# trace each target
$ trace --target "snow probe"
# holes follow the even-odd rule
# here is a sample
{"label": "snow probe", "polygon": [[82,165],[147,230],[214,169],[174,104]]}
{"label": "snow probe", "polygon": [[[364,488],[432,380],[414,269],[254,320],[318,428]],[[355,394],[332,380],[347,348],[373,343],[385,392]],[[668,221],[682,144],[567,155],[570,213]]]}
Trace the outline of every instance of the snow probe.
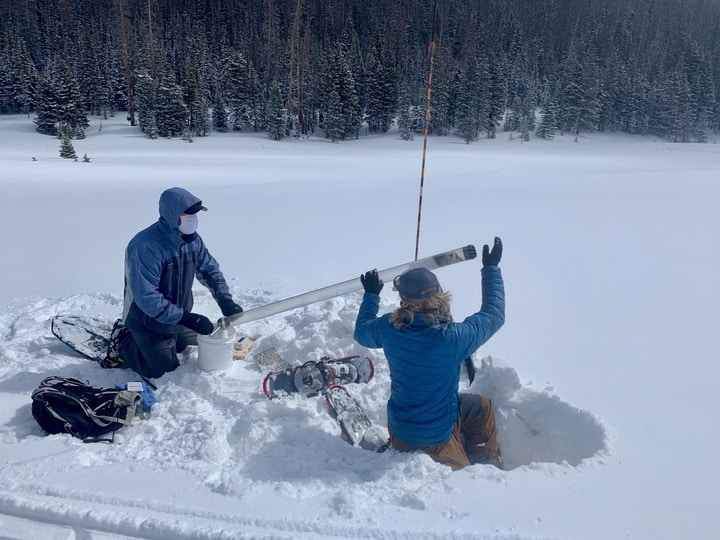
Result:
{"label": "snow probe", "polygon": [[426,96],[426,105],[424,121],[423,144],[420,183],[420,187],[418,205],[418,213],[416,231],[415,254],[415,260],[417,261],[418,257],[422,209],[426,157],[427,149],[427,145],[430,123],[432,86],[434,57],[436,48],[435,39],[435,26],[437,10],[437,2],[435,1],[433,7],[433,14],[431,36],[431,40],[428,48],[429,62],[429,68],[427,89]]}
{"label": "snow probe", "polygon": [[[361,291],[362,287],[359,278],[349,280],[278,301],[256,308],[245,311],[233,316],[220,318],[217,323],[218,327],[225,328],[229,326],[235,326],[301,307],[348,293]],[[444,252],[425,258],[378,271],[380,279],[386,282],[390,282],[399,274],[411,268],[422,267],[432,270],[476,258],[477,254],[474,245],[468,245],[463,247]]]}

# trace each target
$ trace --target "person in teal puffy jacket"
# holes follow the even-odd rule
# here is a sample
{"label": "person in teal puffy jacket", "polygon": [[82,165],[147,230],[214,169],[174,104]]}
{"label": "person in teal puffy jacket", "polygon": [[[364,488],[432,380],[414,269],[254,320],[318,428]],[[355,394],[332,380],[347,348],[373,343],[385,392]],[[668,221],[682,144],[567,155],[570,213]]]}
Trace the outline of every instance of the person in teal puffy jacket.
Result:
{"label": "person in teal puffy jacket", "polygon": [[388,362],[391,381],[391,393],[387,406],[388,427],[392,446],[399,451],[423,451],[436,461],[449,465],[455,470],[477,463],[488,463],[502,468],[492,403],[486,396],[458,392],[461,364],[504,325],[505,313],[504,283],[498,265],[502,255],[502,241],[496,237],[492,250],[485,244],[482,256],[482,305],[479,311],[460,322],[453,322],[450,312],[450,294],[442,290],[436,276],[430,270],[420,267],[411,268],[394,279],[394,287],[400,295],[400,307],[392,313],[378,317],[380,293],[384,285],[375,269],[367,272],[360,277],[365,292],[357,318],[354,336],[357,342],[369,348],[382,348]]}

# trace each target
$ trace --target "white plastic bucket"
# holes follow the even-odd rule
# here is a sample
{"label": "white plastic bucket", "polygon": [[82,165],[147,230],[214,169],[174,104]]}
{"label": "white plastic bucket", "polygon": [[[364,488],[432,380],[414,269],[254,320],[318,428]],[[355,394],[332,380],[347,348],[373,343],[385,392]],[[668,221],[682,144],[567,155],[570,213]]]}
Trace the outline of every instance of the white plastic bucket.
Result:
{"label": "white plastic bucket", "polygon": [[209,371],[228,370],[232,365],[233,359],[234,343],[236,339],[236,333],[233,327],[219,329],[211,335],[198,335],[198,367],[204,371]]}

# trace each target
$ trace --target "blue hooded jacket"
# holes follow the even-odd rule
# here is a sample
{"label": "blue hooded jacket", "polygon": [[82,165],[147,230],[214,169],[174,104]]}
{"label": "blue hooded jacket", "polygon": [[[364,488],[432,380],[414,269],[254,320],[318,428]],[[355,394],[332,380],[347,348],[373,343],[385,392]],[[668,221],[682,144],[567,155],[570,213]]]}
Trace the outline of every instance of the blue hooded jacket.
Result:
{"label": "blue hooded jacket", "polygon": [[157,222],[135,235],[126,248],[125,257],[125,279],[123,320],[132,331],[149,331],[162,334],[173,334],[184,311],[191,311],[193,306],[192,286],[195,277],[211,291],[216,301],[226,298],[231,299],[231,294],[217,262],[208,251],[201,237],[195,233],[183,236],[179,230],[180,216],[187,209],[202,201],[184,189],[175,187],[162,192],[159,202],[159,218]]}
{"label": "blue hooded jacket", "polygon": [[458,388],[461,364],[504,325],[505,309],[504,285],[500,269],[496,266],[482,267],[482,305],[480,310],[459,323],[447,321],[432,325],[424,317],[416,315],[412,324],[397,328],[390,322],[390,313],[377,318],[380,296],[365,292],[357,318],[354,337],[361,345],[371,348],[383,348],[389,366],[391,379],[391,395],[387,405],[388,427],[405,443],[416,446],[432,446],[444,443],[450,439],[459,411]]}

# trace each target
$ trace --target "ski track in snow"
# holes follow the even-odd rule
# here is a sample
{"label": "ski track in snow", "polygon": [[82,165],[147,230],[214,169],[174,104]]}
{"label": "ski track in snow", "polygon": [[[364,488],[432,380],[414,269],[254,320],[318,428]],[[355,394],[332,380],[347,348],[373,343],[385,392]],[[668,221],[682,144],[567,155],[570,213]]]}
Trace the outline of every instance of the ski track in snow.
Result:
{"label": "ski track in snow", "polygon": [[[76,355],[51,335],[49,321],[56,314],[101,315],[111,320],[119,315],[123,303],[118,296],[103,294],[86,294],[63,298],[33,298],[12,301],[0,316],[0,393],[18,408],[0,412],[0,440],[5,448],[18,449],[0,462],[4,482],[0,491],[0,538],[98,538],[199,539],[285,538],[461,539],[478,537],[465,532],[395,529],[367,520],[368,509],[378,503],[409,511],[440,507],[448,515],[454,511],[442,502],[450,470],[420,454],[372,453],[351,447],[341,440],[339,427],[329,416],[323,399],[295,396],[269,401],[260,390],[264,374],[252,360],[252,355],[273,346],[288,363],[299,363],[324,356],[370,355],[376,366],[375,378],[367,384],[348,385],[376,425],[385,426],[385,405],[389,390],[389,373],[381,351],[363,349],[351,337],[361,296],[347,295],[238,327],[239,333],[260,337],[246,360],[236,361],[227,372],[204,373],[196,365],[196,347],[183,354],[184,366],[158,380],[157,402],[150,416],[115,434],[115,444],[85,444],[68,436],[55,435],[38,445],[44,435],[30,413],[30,395],[44,377],[55,375],[78,378],[96,386],[109,386],[135,379],[128,370],[106,370]],[[546,463],[577,465],[589,458],[608,454],[608,433],[602,422],[591,413],[566,403],[549,388],[538,389],[522,383],[516,371],[503,360],[489,356],[475,359],[479,375],[469,389],[464,373],[460,391],[486,394],[493,400],[506,472],[478,466],[480,477],[493,480],[519,467],[541,467]],[[329,519],[304,519],[300,516],[277,517],[270,511],[252,513],[265,491],[298,501]],[[176,476],[209,494],[206,509],[183,504],[181,492],[168,494],[161,488]],[[158,475],[158,493],[136,493],[122,482],[132,474]],[[275,300],[268,291],[236,293],[240,303],[248,308]],[[206,290],[196,292],[196,310],[217,317],[217,308]],[[530,537],[499,533],[485,538],[516,540]],[[112,472],[109,478],[96,478],[93,467]],[[382,313],[395,307],[383,299]]]}

